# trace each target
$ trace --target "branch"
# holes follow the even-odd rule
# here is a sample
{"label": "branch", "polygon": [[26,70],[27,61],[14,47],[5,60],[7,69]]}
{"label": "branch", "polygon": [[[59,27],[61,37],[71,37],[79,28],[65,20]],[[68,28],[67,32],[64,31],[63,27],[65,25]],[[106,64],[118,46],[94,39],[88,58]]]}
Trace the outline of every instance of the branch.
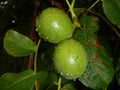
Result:
{"label": "branch", "polygon": [[[32,25],[30,34],[30,38],[35,42],[37,42],[36,37],[35,25],[36,17],[38,12],[38,8],[40,5],[40,1],[38,0],[34,0],[34,10],[33,14]],[[33,69],[33,63],[34,57],[34,53],[29,56],[28,69]]]}
{"label": "branch", "polygon": [[60,9],[64,11],[65,11],[65,10],[61,4],[62,3],[57,2],[54,0],[48,0],[49,3],[51,3],[51,5],[55,6]]}

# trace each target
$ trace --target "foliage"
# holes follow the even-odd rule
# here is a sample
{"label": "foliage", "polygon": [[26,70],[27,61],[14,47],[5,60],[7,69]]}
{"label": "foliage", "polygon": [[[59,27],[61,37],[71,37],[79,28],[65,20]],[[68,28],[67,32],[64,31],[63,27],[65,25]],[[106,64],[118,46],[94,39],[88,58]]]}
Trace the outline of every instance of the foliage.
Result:
{"label": "foliage", "polygon": [[84,16],[79,20],[81,24],[82,26],[83,24],[83,28],[80,32],[80,30],[76,30],[75,35],[74,33],[74,38],[75,38],[83,44],[87,52],[88,58],[87,58],[89,63],[85,72],[81,77],[80,75],[80,79],[79,79],[83,84],[87,86],[95,89],[102,88],[107,88],[113,77],[114,73],[113,67],[111,59],[106,50],[100,43],[97,38],[96,33],[99,28],[98,23],[97,25],[98,21],[98,18],[91,16]]}
{"label": "foliage", "polygon": [[35,52],[37,49],[37,45],[28,38],[25,36],[21,34],[20,34],[17,32],[13,30],[8,30],[8,31],[5,36],[4,39],[4,47],[7,52],[11,55],[15,57],[20,57],[24,56],[29,55],[33,52]]}
{"label": "foliage", "polygon": [[5,73],[5,74],[1,76],[0,80],[0,84],[1,90],[16,90],[14,89],[19,90],[29,90],[34,86],[34,82],[36,78],[35,75],[35,73],[34,72],[30,70],[27,70],[23,72],[16,74],[18,73]]}
{"label": "foliage", "polygon": [[[39,90],[82,90],[86,89],[109,90],[118,89],[120,84],[120,65],[119,67],[120,59],[119,53],[120,49],[119,47],[120,43],[120,4],[119,0],[79,0],[48,0],[8,0],[4,1],[0,1],[0,46],[1,44],[0,51],[0,69],[1,73],[0,82],[0,90],[32,90],[30,89]],[[39,36],[35,29],[36,29],[35,25],[36,17],[41,11],[49,7],[55,7],[60,9],[64,11],[70,18],[76,28],[75,29],[73,34],[71,38],[75,39],[82,44],[85,49],[87,53],[87,58],[88,64],[86,69],[84,73],[74,80],[70,80],[63,77],[57,72],[54,66],[53,60],[52,60],[54,49],[57,44],[51,43],[43,40]]]}

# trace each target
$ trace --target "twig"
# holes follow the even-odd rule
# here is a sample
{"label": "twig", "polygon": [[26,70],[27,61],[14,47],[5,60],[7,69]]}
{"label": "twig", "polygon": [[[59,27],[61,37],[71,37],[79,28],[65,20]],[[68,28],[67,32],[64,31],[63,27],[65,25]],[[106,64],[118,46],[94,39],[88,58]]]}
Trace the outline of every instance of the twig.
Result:
{"label": "twig", "polygon": [[61,3],[58,2],[53,0],[48,0],[49,3],[51,3],[51,5],[55,6],[60,9],[64,11],[65,11],[65,10],[61,4]]}
{"label": "twig", "polygon": [[[39,4],[40,6],[39,0],[34,0],[34,9],[32,22],[32,26],[31,29],[32,27],[30,34],[30,38],[35,42],[36,42],[36,38],[35,27],[35,21],[38,10]],[[33,69],[33,64],[34,54],[31,54],[29,58],[28,65],[28,69]]]}
{"label": "twig", "polygon": [[72,19],[73,23],[75,27],[76,29],[76,27],[80,29],[82,29],[82,28],[79,22],[78,23],[78,19],[74,11],[74,8],[75,0],[72,0],[71,5],[69,1],[70,0],[66,0],[67,6],[68,4],[69,9]]}
{"label": "twig", "polygon": [[100,0],[96,0],[87,10],[88,11],[92,9]]}
{"label": "twig", "polygon": [[63,78],[59,77],[58,86],[57,90],[61,90],[61,85],[62,79]]}
{"label": "twig", "polygon": [[32,70],[33,68],[33,61],[34,55],[32,54],[34,53],[30,54],[28,64],[27,68],[28,66],[28,69]]}
{"label": "twig", "polygon": [[[35,52],[34,63],[34,72],[36,75],[37,71],[37,59],[38,51],[41,40],[41,38],[38,42],[37,47],[37,51]],[[39,90],[37,80],[36,78],[35,85],[35,89],[38,90]]]}

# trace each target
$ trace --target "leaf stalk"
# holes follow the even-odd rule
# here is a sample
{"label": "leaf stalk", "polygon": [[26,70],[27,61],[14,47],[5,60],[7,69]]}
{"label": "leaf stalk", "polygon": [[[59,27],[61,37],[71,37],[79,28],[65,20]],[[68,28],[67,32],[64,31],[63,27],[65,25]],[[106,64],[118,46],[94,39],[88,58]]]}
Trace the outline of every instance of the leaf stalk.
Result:
{"label": "leaf stalk", "polygon": [[[37,49],[35,53],[34,62],[34,72],[36,75],[37,71],[37,60],[38,50],[41,40],[40,38],[37,45]],[[36,78],[35,85],[36,90],[39,90],[37,82],[37,80]]]}

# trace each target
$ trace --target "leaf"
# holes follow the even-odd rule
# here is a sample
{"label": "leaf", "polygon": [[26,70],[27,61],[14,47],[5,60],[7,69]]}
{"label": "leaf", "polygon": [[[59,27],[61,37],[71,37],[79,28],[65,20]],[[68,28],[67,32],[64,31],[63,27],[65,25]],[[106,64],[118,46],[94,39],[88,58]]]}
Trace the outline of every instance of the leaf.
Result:
{"label": "leaf", "polygon": [[37,45],[31,40],[27,37],[11,29],[9,30],[8,30],[4,38],[4,47],[7,52],[11,55],[15,57],[27,56],[27,55],[31,54],[31,53],[36,51],[37,49]]}
{"label": "leaf", "polygon": [[110,21],[116,25],[120,26],[120,1],[118,0],[103,0],[103,5],[102,3],[103,9],[107,17]]}
{"label": "leaf", "polygon": [[45,89],[52,85],[55,84],[53,83],[57,81],[57,75],[51,72],[50,73],[46,71],[40,71],[37,73],[38,83],[40,80],[39,86],[39,90],[47,90]]}
{"label": "leaf", "polygon": [[69,83],[65,85],[64,84],[63,89],[60,90],[76,90],[72,84],[70,83]]}
{"label": "leaf", "polygon": [[120,11],[120,1],[118,0],[114,0],[119,8]]}
{"label": "leaf", "polygon": [[95,89],[107,88],[110,83],[111,82],[113,78],[114,72],[111,59],[110,58],[107,52],[106,48],[103,47],[99,41],[96,33],[99,28],[98,23],[98,19],[96,17],[92,16],[82,16],[80,19],[80,23],[83,27],[83,29],[81,30],[76,30],[73,36],[73,38],[75,38],[77,40],[84,46],[87,53],[87,57],[88,63],[86,70],[82,76],[80,76],[79,80],[87,87],[89,87]]}
{"label": "leaf", "polygon": [[34,72],[30,70],[26,70],[26,71],[19,73],[7,73],[3,74],[0,78],[0,90],[30,90],[34,85],[36,77],[35,78],[35,73]]}

